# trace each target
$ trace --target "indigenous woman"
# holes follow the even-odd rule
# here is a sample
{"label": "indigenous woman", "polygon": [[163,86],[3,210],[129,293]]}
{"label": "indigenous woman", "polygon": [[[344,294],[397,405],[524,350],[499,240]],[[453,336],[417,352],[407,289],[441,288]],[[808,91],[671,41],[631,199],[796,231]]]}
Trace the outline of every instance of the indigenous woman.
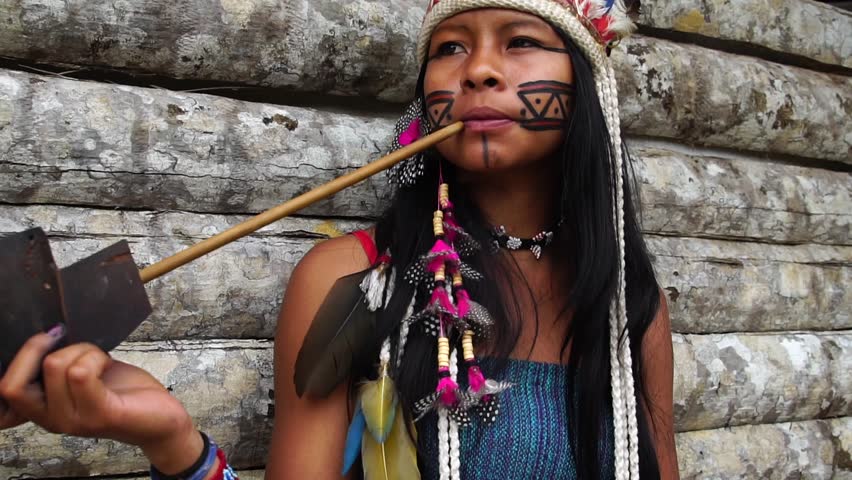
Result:
{"label": "indigenous woman", "polygon": [[[392,204],[373,228],[319,244],[304,257],[290,279],[280,315],[275,350],[277,412],[266,478],[416,478],[450,480],[509,479],[678,478],[672,415],[672,349],[668,314],[637,224],[628,154],[621,138],[614,73],[607,53],[632,27],[627,7],[617,0],[431,0],[417,43],[421,70],[413,104],[399,122],[393,139],[396,148],[455,121],[465,122],[463,132],[394,168],[390,176],[396,190]],[[148,373],[110,359],[93,346],[73,345],[42,358],[63,332],[59,329],[31,338],[0,381],[0,394],[6,400],[1,427],[31,420],[52,431],[111,438],[139,445],[151,460],[153,477],[220,478],[232,475],[214,442],[196,431],[188,414]],[[31,385],[42,362],[45,388]]]}

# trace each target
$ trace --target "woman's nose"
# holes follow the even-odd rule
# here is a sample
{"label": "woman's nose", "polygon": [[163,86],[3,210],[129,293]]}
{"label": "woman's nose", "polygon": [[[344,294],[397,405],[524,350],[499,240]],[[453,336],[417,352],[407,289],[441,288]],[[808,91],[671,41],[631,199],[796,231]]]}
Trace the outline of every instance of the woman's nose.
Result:
{"label": "woman's nose", "polygon": [[501,60],[498,57],[497,53],[493,52],[488,49],[477,49],[469,56],[462,80],[461,90],[467,90],[474,91],[484,89],[500,89],[506,86],[505,78],[502,72]]}

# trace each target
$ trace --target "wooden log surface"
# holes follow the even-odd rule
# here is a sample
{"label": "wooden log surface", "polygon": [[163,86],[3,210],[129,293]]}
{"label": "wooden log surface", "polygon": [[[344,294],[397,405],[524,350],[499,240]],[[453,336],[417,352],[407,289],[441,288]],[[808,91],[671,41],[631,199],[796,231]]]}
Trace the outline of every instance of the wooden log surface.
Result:
{"label": "wooden log surface", "polygon": [[852,244],[850,215],[852,204],[852,179],[848,173],[774,163],[752,157],[702,149],[692,149],[669,143],[632,138],[630,145],[632,153],[636,157],[635,170],[642,195],[643,230],[650,233],[672,235],[755,240],[767,242],[788,243]]}
{"label": "wooden log surface", "polygon": [[[667,296],[674,331],[685,333],[704,333],[738,331],[837,330],[852,328],[848,305],[852,304],[852,292],[846,286],[852,282],[852,247],[771,245],[648,235],[647,240],[660,283]],[[269,338],[273,335],[279,301],[290,272],[304,253],[319,239],[367,226],[364,222],[291,218],[266,228],[147,285],[154,308],[154,315],[133,335],[136,340],[160,340],[190,338]],[[238,223],[245,217],[179,212],[147,212],[98,210],[53,206],[0,206],[0,233],[12,233],[39,225],[49,233],[57,262],[63,266],[90,255],[123,237],[129,240],[137,265],[147,265]]]}
{"label": "wooden log surface", "polygon": [[829,334],[792,333],[756,334],[674,335],[675,390],[674,399],[675,424],[678,431],[703,430],[728,426],[766,424],[808,419],[847,416],[852,414],[852,360],[852,331]]}
{"label": "wooden log surface", "polygon": [[[388,143],[393,121],[374,114],[348,114],[326,109],[285,107],[230,100],[219,97],[57,79],[7,71],[0,74],[0,150],[0,199],[14,204],[48,203],[141,209],[228,213],[259,212],[379,157]],[[765,162],[754,157],[683,147],[663,142],[636,139],[633,143],[638,177],[642,182],[646,231],[671,235],[751,239],[787,243],[852,244],[849,232],[852,215],[852,184],[848,173]],[[305,214],[364,217],[377,215],[390,192],[381,175],[306,210]]]}
{"label": "wooden log surface", "polygon": [[681,480],[715,479],[760,479],[777,480],[800,479],[825,479],[846,480],[852,476],[852,417],[838,419],[759,425],[690,432],[677,435],[676,440]]}
{"label": "wooden log surface", "polygon": [[[771,415],[778,422],[808,420],[814,417],[849,416],[852,411],[852,380],[846,374],[852,365],[852,332],[831,335],[797,334],[765,335],[727,335],[714,338],[675,335],[675,365],[690,365],[713,356],[704,369],[696,368],[692,373],[697,379],[676,376],[676,405],[690,404],[688,415],[676,406],[676,430],[683,431],[698,426],[704,428],[725,427],[764,421]],[[261,466],[265,460],[273,413],[271,341],[178,341],[154,343],[126,343],[114,352],[114,357],[146,368],[172,390],[194,416],[200,428],[211,434],[224,446],[235,466],[240,468]],[[30,424],[0,434],[0,477],[26,474],[34,476],[105,475],[144,470],[144,461],[136,449],[112,442],[78,439],[43,433]],[[762,453],[744,446],[740,455],[746,459]],[[690,459],[687,464],[700,471],[702,464]],[[690,451],[690,443],[679,441],[679,449]],[[707,434],[698,431],[695,438],[707,442]],[[774,425],[761,425],[757,430],[779,428]],[[711,457],[724,466],[725,456]],[[820,424],[842,423],[847,420],[831,420]],[[786,452],[783,442],[776,447],[778,452]],[[696,421],[697,410],[703,410],[700,421]],[[807,458],[799,467],[805,468],[810,462]],[[830,406],[812,405],[814,400]],[[748,461],[738,457],[729,462]],[[706,388],[718,381],[718,388]]]}
{"label": "wooden log surface", "polygon": [[669,0],[641,8],[639,23],[652,28],[705,36],[711,38],[751,44],[784,53],[806,57],[819,62],[852,68],[852,43],[849,39],[849,33],[852,29],[852,14],[842,9],[819,2],[796,0],[758,0],[740,1],[734,5],[723,0],[711,0],[698,3],[690,0]]}
{"label": "wooden log surface", "polygon": [[419,67],[415,55],[414,40],[425,10],[425,4],[418,0],[373,1],[369,0],[289,0],[285,2],[271,2],[263,0],[218,1],[180,0],[145,0],[130,2],[75,0],[67,2],[23,2],[1,0],[0,17],[4,26],[0,33],[0,55],[42,62],[111,67],[133,71],[154,73],[175,78],[211,80],[325,93],[371,97],[389,101],[401,101],[410,97]]}
{"label": "wooden log surface", "polygon": [[852,77],[823,74],[697,47],[636,37],[627,40],[611,54],[616,64],[622,126],[630,133],[675,139],[680,142],[753,151],[778,153],[852,163],[852,82]]}
{"label": "wooden log surface", "polygon": [[788,246],[666,237],[646,236],[660,286],[666,291],[674,331],[687,333],[843,329],[849,328],[852,293],[848,287],[852,278],[851,250],[847,247]]}
{"label": "wooden log surface", "polygon": [[[250,24],[229,23],[216,2],[187,8],[177,2],[164,7],[161,2],[144,2],[130,12],[109,5],[108,12],[130,24],[99,29],[69,27],[78,18],[99,18],[105,15],[104,3],[52,4],[39,14],[22,15],[14,12],[21,4],[7,0],[1,3],[12,23],[0,36],[0,55],[41,61],[83,65],[108,65],[164,75],[287,88],[291,90],[360,96],[396,102],[410,100],[419,70],[411,54],[417,29],[416,8],[404,9],[405,13],[388,15],[382,11],[407,4],[408,0],[392,5],[361,0],[348,2],[304,2],[304,9],[297,14],[290,4],[285,12],[262,14],[257,1],[245,2]],[[613,55],[619,81],[623,125],[629,134],[674,138],[702,145],[762,151],[849,162],[852,141],[849,137],[852,82],[848,77],[827,75],[718,51],[644,37],[636,37],[625,42]],[[159,5],[155,14],[167,21],[153,22],[149,11],[152,3]],[[168,17],[162,9],[185,8],[175,17]],[[16,18],[32,18],[36,20],[16,24]],[[136,20],[132,12],[140,12],[146,20]],[[325,12],[335,19],[319,21]],[[240,37],[263,35],[264,40]],[[62,48],[53,47],[54,41],[62,42]],[[187,20],[186,14],[201,18]],[[288,37],[280,40],[274,32]]]}
{"label": "wooden log surface", "polygon": [[[183,94],[159,90],[61,80],[18,73],[0,72],[0,158],[5,180],[0,198],[13,203],[63,203],[199,211],[230,212],[261,211],[299,194],[324,181],[379,157],[392,132],[392,122],[375,115],[357,115],[310,109],[282,107],[232,100],[216,96]],[[380,199],[376,198],[384,179],[376,177],[364,183],[373,188],[350,190],[353,194],[324,201],[308,212],[335,212],[352,215],[378,211]]]}

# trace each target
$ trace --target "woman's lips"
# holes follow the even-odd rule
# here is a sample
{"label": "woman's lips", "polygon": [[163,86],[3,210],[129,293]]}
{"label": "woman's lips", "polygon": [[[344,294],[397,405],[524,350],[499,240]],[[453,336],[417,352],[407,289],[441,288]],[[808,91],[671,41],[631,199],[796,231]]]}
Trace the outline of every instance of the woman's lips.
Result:
{"label": "woman's lips", "polygon": [[502,128],[514,123],[514,120],[507,118],[493,118],[491,119],[469,119],[464,121],[466,131],[473,132],[482,132],[494,130]]}

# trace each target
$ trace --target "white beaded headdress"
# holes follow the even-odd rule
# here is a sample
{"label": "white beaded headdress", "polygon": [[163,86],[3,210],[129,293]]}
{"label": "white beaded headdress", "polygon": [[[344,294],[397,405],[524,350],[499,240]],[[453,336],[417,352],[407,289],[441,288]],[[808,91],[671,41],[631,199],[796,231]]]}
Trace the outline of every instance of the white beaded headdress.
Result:
{"label": "white beaded headdress", "polygon": [[[623,0],[428,0],[427,12],[418,38],[417,54],[421,65],[425,61],[431,36],[436,26],[446,19],[465,11],[483,8],[500,8],[516,10],[536,15],[564,31],[576,44],[592,65],[596,88],[612,143],[611,150],[614,154],[616,183],[613,193],[613,219],[619,258],[617,293],[610,306],[610,340],[611,386],[613,403],[616,479],[621,480],[639,479],[638,436],[637,418],[631,355],[627,332],[624,231],[623,160],[617,91],[614,71],[608,55],[609,49],[619,40],[633,31],[634,24]],[[441,465],[449,467],[440,469],[442,480],[458,480],[458,431],[452,418],[442,415],[439,419],[439,451]],[[409,122],[403,122],[402,131],[409,127]]]}

